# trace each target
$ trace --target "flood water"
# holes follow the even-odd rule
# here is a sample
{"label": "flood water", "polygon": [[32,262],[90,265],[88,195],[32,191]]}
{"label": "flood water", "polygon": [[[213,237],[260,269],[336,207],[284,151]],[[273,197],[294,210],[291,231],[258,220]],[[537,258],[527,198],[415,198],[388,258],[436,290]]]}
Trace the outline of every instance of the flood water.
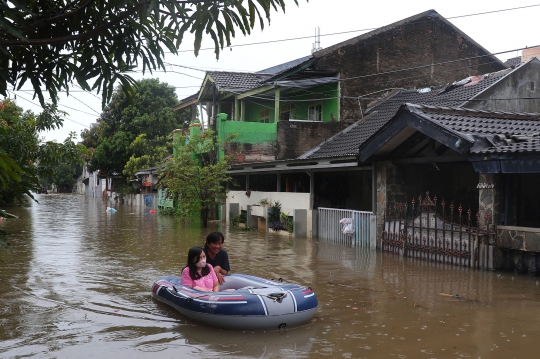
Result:
{"label": "flood water", "polygon": [[365,249],[358,249],[310,239],[282,237],[270,234],[219,227],[226,235],[225,247],[228,251],[233,271],[312,286],[319,299],[319,309],[313,320],[301,327],[267,332],[248,332],[213,329],[188,321],[178,313],[151,300],[150,291],[153,281],[161,276],[179,274],[184,265],[188,249],[194,245],[201,245],[209,229],[191,228],[173,218],[151,214],[147,208],[117,206],[118,212],[111,215],[105,212],[107,204],[100,200],[77,195],[39,195],[39,204],[8,209],[20,218],[0,222],[0,228],[10,233],[10,251],[0,251],[0,358],[319,358],[535,358],[538,351],[534,344],[539,331],[540,286],[536,278],[504,272],[482,272],[405,259]]}

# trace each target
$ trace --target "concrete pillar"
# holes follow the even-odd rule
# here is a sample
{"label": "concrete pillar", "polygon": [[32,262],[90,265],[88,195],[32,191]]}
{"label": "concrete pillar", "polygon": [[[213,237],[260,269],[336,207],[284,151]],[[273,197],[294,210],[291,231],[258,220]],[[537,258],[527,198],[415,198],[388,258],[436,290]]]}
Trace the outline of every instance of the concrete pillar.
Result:
{"label": "concrete pillar", "polygon": [[312,222],[311,220],[312,226],[312,238],[318,238],[318,211],[317,209],[313,209],[312,212]]}
{"label": "concrete pillar", "polygon": [[[496,183],[496,174],[479,174],[479,202],[480,224],[483,227],[490,223],[490,229],[497,222],[499,213],[498,212],[499,195],[500,191]],[[486,213],[489,217],[489,222],[486,224]]]}
{"label": "concrete pillar", "polygon": [[376,189],[376,203],[375,212],[377,221],[376,238],[376,243],[377,249],[382,249],[382,234],[384,227],[384,212],[387,205],[386,190],[386,167],[379,162],[374,164],[374,168],[376,168],[376,181],[375,185]]}
{"label": "concrete pillar", "polygon": [[[315,173],[311,170],[309,171],[310,181],[310,194],[309,209],[315,210],[314,209],[314,179]],[[314,231],[313,233],[315,233]]]}
{"label": "concrete pillar", "polygon": [[307,237],[307,210],[305,209],[296,209],[293,211],[294,231],[294,237]]}
{"label": "concrete pillar", "polygon": [[221,218],[221,222],[226,223],[226,203],[222,203],[220,206]]}
{"label": "concrete pillar", "polygon": [[235,96],[234,109],[234,114],[232,120],[238,121],[239,119],[240,121],[239,110],[239,104],[238,95]]}
{"label": "concrete pillar", "polygon": [[499,219],[499,200],[500,188],[498,188],[498,176],[495,174],[479,174],[479,182],[478,187],[479,193],[479,220],[481,229],[482,228],[486,230],[489,224],[489,230],[495,232],[486,239],[487,243],[484,244],[495,245],[493,256],[493,265],[497,268],[502,266],[504,261],[504,254],[501,249],[497,249],[497,244],[496,225]]}
{"label": "concrete pillar", "polygon": [[240,207],[239,203],[229,203],[229,214],[227,218],[227,222],[229,223],[231,218],[232,218],[239,215],[240,213]]}
{"label": "concrete pillar", "polygon": [[280,89],[276,89],[275,92],[275,116],[274,121],[275,123],[279,122],[280,116]]}
{"label": "concrete pillar", "polygon": [[247,205],[246,225],[250,228],[258,228],[258,219],[257,217],[252,215],[251,212],[252,205]]}

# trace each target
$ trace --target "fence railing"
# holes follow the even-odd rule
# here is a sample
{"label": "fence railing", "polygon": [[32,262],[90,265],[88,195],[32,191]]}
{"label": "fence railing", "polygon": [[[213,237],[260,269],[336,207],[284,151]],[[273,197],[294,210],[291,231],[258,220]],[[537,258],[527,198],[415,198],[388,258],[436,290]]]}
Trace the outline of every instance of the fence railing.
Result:
{"label": "fence railing", "polygon": [[166,190],[159,189],[158,192],[158,208],[164,208],[162,209],[169,208],[174,208],[174,202],[171,198],[167,198],[167,194]]}
{"label": "fence railing", "polygon": [[[355,246],[375,248],[376,244],[376,218],[375,214],[371,212],[348,210],[343,209],[323,208],[318,208],[318,238],[330,241]],[[348,224],[352,226],[343,231]],[[341,221],[344,219],[351,219],[350,220]],[[353,232],[350,233],[351,228]]]}
{"label": "fence railing", "polygon": [[381,238],[381,247],[383,251],[424,260],[480,269],[493,269],[493,259],[495,247],[495,232],[490,221],[490,212],[485,212],[483,220],[483,226],[480,211],[474,216],[470,209],[463,213],[462,205],[456,208],[452,202],[447,208],[444,200],[438,204],[436,196],[432,199],[426,191],[426,197],[419,196],[417,202],[414,198],[410,203],[399,203],[389,204],[384,217],[384,227]]}

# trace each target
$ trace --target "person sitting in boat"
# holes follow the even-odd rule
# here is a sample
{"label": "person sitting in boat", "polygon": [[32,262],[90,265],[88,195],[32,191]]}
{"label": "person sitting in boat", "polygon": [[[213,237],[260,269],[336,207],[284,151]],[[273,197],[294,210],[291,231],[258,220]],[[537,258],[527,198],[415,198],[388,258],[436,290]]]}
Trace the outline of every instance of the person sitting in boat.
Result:
{"label": "person sitting in boat", "polygon": [[223,249],[224,235],[220,232],[213,232],[207,235],[204,251],[207,259],[207,263],[211,264],[213,267],[219,283],[221,286],[225,281],[224,275],[227,275],[230,270],[230,268],[227,251]]}
{"label": "person sitting in boat", "polygon": [[181,279],[182,285],[190,287],[200,291],[211,292],[219,292],[219,283],[212,265],[206,263],[206,255],[202,247],[192,247],[188,253],[187,266],[182,270]]}

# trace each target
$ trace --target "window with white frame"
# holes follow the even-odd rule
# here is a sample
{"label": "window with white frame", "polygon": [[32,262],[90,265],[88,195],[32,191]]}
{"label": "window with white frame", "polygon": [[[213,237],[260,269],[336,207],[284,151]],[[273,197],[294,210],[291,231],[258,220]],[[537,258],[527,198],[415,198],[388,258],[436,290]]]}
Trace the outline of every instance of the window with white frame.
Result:
{"label": "window with white frame", "polygon": [[308,108],[308,120],[311,121],[322,121],[322,103],[317,103],[310,105]]}

